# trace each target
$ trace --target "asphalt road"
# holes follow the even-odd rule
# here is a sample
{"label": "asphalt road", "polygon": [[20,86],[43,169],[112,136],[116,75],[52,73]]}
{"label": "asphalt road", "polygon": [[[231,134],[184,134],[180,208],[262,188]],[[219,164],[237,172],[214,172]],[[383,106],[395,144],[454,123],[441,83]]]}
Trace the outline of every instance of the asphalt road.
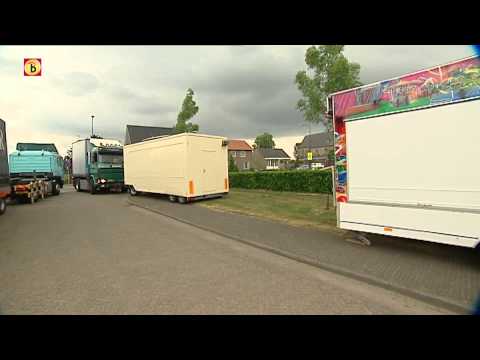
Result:
{"label": "asphalt road", "polygon": [[446,314],[450,312],[399,294],[338,275],[219,236],[127,204],[125,194],[99,194],[77,193],[66,187],[61,195],[40,201],[35,204],[12,205],[0,219],[0,314]]}

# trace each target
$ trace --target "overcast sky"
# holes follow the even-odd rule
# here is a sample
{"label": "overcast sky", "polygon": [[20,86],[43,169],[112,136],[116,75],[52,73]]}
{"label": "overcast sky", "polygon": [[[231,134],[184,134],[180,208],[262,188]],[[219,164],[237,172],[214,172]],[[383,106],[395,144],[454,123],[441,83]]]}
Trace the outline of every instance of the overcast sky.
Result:
{"label": "overcast sky", "polygon": [[[124,141],[126,124],[173,127],[187,88],[193,88],[200,111],[192,121],[200,125],[200,132],[250,140],[262,132],[271,132],[278,145],[292,155],[294,145],[308,130],[295,106],[300,95],[293,81],[297,71],[305,68],[304,57],[306,46],[69,46],[1,46],[0,51],[1,84],[0,89],[0,117],[6,121],[9,152],[13,151],[16,143],[22,141],[55,142],[63,155],[68,145],[78,137],[88,137],[91,130],[90,115],[95,115],[95,134]],[[346,46],[345,53],[348,59],[361,64],[361,81],[367,83],[389,78],[472,55],[474,50],[468,46]],[[24,57],[41,57],[43,66],[42,77],[23,77],[23,61]],[[312,132],[323,130],[319,126],[314,126]]]}

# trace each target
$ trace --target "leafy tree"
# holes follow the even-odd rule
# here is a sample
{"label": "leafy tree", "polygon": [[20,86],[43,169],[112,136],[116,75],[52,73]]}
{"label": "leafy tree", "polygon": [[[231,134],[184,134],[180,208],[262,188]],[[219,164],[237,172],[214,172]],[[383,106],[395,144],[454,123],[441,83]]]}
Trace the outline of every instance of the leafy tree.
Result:
{"label": "leafy tree", "polygon": [[311,46],[306,50],[305,61],[309,72],[303,70],[296,73],[295,82],[303,97],[297,103],[296,108],[303,113],[305,121],[317,124],[321,122],[325,125],[328,130],[331,130],[331,121],[325,117],[326,109],[327,96],[332,93],[361,85],[359,80],[360,64],[349,62],[343,53],[344,45],[322,45],[318,46]]}
{"label": "leafy tree", "polygon": [[231,172],[237,172],[239,171],[232,156],[229,154],[228,171]]}
{"label": "leafy tree", "polygon": [[254,143],[255,148],[273,148],[275,147],[275,143],[271,134],[265,132],[265,133],[262,134],[257,136]]}
{"label": "leafy tree", "polygon": [[199,130],[198,124],[193,124],[190,122],[186,122],[198,113],[199,108],[193,99],[194,93],[193,89],[188,88],[186,96],[183,101],[181,110],[177,117],[177,123],[174,129],[174,133],[194,132]]}

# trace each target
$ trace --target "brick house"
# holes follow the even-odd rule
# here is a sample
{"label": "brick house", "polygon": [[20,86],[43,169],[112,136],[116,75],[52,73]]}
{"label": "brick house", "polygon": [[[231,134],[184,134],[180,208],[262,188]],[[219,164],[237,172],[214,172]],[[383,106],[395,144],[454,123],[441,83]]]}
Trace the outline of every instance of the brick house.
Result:
{"label": "brick house", "polygon": [[297,143],[295,146],[295,157],[297,161],[300,161],[306,164],[308,163],[308,159],[307,155],[310,150],[313,156],[312,167],[326,167],[332,165],[328,158],[329,152],[333,150],[333,141],[331,133],[324,132],[322,133],[313,134],[305,136],[301,143]]}
{"label": "brick house", "polygon": [[239,171],[243,171],[250,170],[252,166],[252,156],[253,150],[251,146],[247,142],[243,140],[229,140],[228,147],[228,153],[233,159]]}

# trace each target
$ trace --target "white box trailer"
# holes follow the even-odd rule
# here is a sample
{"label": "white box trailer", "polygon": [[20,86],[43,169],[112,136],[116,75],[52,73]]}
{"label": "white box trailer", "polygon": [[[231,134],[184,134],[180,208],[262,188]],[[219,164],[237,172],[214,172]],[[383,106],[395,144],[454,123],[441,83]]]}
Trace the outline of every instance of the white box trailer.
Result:
{"label": "white box trailer", "polygon": [[468,247],[478,247],[480,242],[480,144],[480,60],[477,56],[465,59],[393,79],[333,94],[329,98],[328,108],[334,123],[336,155],[335,160],[335,184],[337,207],[337,224],[339,228],[366,233],[375,233]]}
{"label": "white box trailer", "polygon": [[219,196],[228,193],[229,189],[228,178],[228,151],[226,138],[194,133],[185,133],[177,135],[160,137],[145,140],[141,142],[124,146],[124,165],[125,183],[129,188],[131,196],[140,192],[156,193],[169,195],[172,201],[177,200],[182,203],[196,199]]}

